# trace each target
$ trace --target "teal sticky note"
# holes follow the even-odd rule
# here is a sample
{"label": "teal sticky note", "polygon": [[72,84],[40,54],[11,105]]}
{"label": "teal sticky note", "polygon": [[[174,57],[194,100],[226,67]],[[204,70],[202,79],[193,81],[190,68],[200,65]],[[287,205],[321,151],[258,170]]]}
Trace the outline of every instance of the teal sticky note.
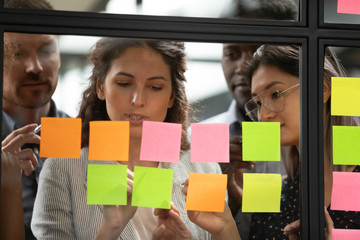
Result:
{"label": "teal sticky note", "polygon": [[134,178],[132,196],[132,206],[150,207],[155,208],[170,209],[171,205],[171,201],[173,177],[173,170],[169,169],[154,168],[146,167],[134,166]]}
{"label": "teal sticky note", "polygon": [[333,126],[333,163],[336,165],[360,165],[360,126]]}
{"label": "teal sticky note", "polygon": [[127,205],[127,165],[108,165],[92,164],[88,164],[87,183],[87,204],[104,205]]}
{"label": "teal sticky note", "polygon": [[281,150],[280,149],[280,122],[242,122],[242,133],[243,141],[242,145],[243,155],[243,161],[280,161]]}

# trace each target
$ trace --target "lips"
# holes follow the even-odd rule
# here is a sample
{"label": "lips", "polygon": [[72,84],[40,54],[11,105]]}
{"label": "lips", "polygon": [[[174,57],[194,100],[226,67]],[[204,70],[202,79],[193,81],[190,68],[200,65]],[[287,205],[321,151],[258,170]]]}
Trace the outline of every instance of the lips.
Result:
{"label": "lips", "polygon": [[233,90],[238,87],[249,87],[249,85],[245,78],[246,77],[242,77],[238,78],[232,81],[232,88]]}
{"label": "lips", "polygon": [[126,114],[127,118],[131,125],[141,125],[143,121],[147,119],[148,117],[145,115],[138,113],[129,113],[131,114]]}

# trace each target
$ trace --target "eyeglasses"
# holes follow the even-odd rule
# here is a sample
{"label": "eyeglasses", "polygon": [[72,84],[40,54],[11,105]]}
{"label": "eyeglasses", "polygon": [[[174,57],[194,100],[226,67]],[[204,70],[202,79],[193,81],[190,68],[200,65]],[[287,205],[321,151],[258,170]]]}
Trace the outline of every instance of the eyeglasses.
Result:
{"label": "eyeglasses", "polygon": [[277,89],[272,89],[266,90],[253,98],[246,102],[244,108],[245,106],[246,115],[253,121],[259,121],[258,116],[259,116],[261,112],[261,108],[264,107],[269,110],[275,112],[281,112],[284,108],[285,104],[283,96],[285,93],[299,86],[299,84],[297,84],[285,90],[281,91],[275,90]]}

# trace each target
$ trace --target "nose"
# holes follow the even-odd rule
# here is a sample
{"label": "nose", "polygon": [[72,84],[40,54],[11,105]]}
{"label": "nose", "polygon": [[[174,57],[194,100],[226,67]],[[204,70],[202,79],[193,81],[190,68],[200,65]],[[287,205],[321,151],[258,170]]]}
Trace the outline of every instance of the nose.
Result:
{"label": "nose", "polygon": [[131,101],[132,104],[137,107],[142,107],[144,104],[144,99],[145,99],[143,90],[141,89],[135,89],[135,91],[133,93]]}
{"label": "nose", "polygon": [[33,73],[37,74],[43,71],[43,67],[41,62],[38,57],[39,56],[34,55],[33,56],[29,56],[26,60],[25,66],[26,68],[26,72],[29,73]]}
{"label": "nose", "polygon": [[251,58],[251,57],[250,53],[243,53],[243,54],[236,62],[236,66],[235,73],[240,75],[244,75],[245,73],[245,65]]}
{"label": "nose", "polygon": [[273,111],[266,108],[267,107],[262,106],[261,109],[258,114],[259,114],[259,121],[265,122],[269,122],[273,120],[276,116],[276,112]]}

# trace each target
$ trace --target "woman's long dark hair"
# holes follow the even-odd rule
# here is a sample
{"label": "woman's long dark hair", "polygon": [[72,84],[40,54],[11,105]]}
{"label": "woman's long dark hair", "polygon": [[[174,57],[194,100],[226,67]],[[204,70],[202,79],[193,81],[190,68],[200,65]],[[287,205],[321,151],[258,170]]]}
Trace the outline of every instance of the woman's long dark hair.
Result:
{"label": "woman's long dark hair", "polygon": [[170,69],[174,99],[174,103],[172,107],[168,109],[165,122],[180,123],[182,126],[181,150],[188,150],[189,146],[187,134],[188,116],[189,106],[185,91],[184,83],[186,80],[184,73],[186,69],[186,57],[184,43],[181,42],[162,40],[124,39],[125,38],[101,38],[93,48],[89,56],[89,60],[93,66],[92,70],[92,74],[89,79],[90,83],[88,88],[84,91],[78,117],[82,119],[82,147],[87,147],[89,138],[89,122],[99,120],[110,120],[106,108],[106,104],[104,100],[100,100],[97,95],[97,83],[103,84],[113,61],[120,56],[127,49],[131,47],[148,48],[162,55],[166,63],[169,65]]}

